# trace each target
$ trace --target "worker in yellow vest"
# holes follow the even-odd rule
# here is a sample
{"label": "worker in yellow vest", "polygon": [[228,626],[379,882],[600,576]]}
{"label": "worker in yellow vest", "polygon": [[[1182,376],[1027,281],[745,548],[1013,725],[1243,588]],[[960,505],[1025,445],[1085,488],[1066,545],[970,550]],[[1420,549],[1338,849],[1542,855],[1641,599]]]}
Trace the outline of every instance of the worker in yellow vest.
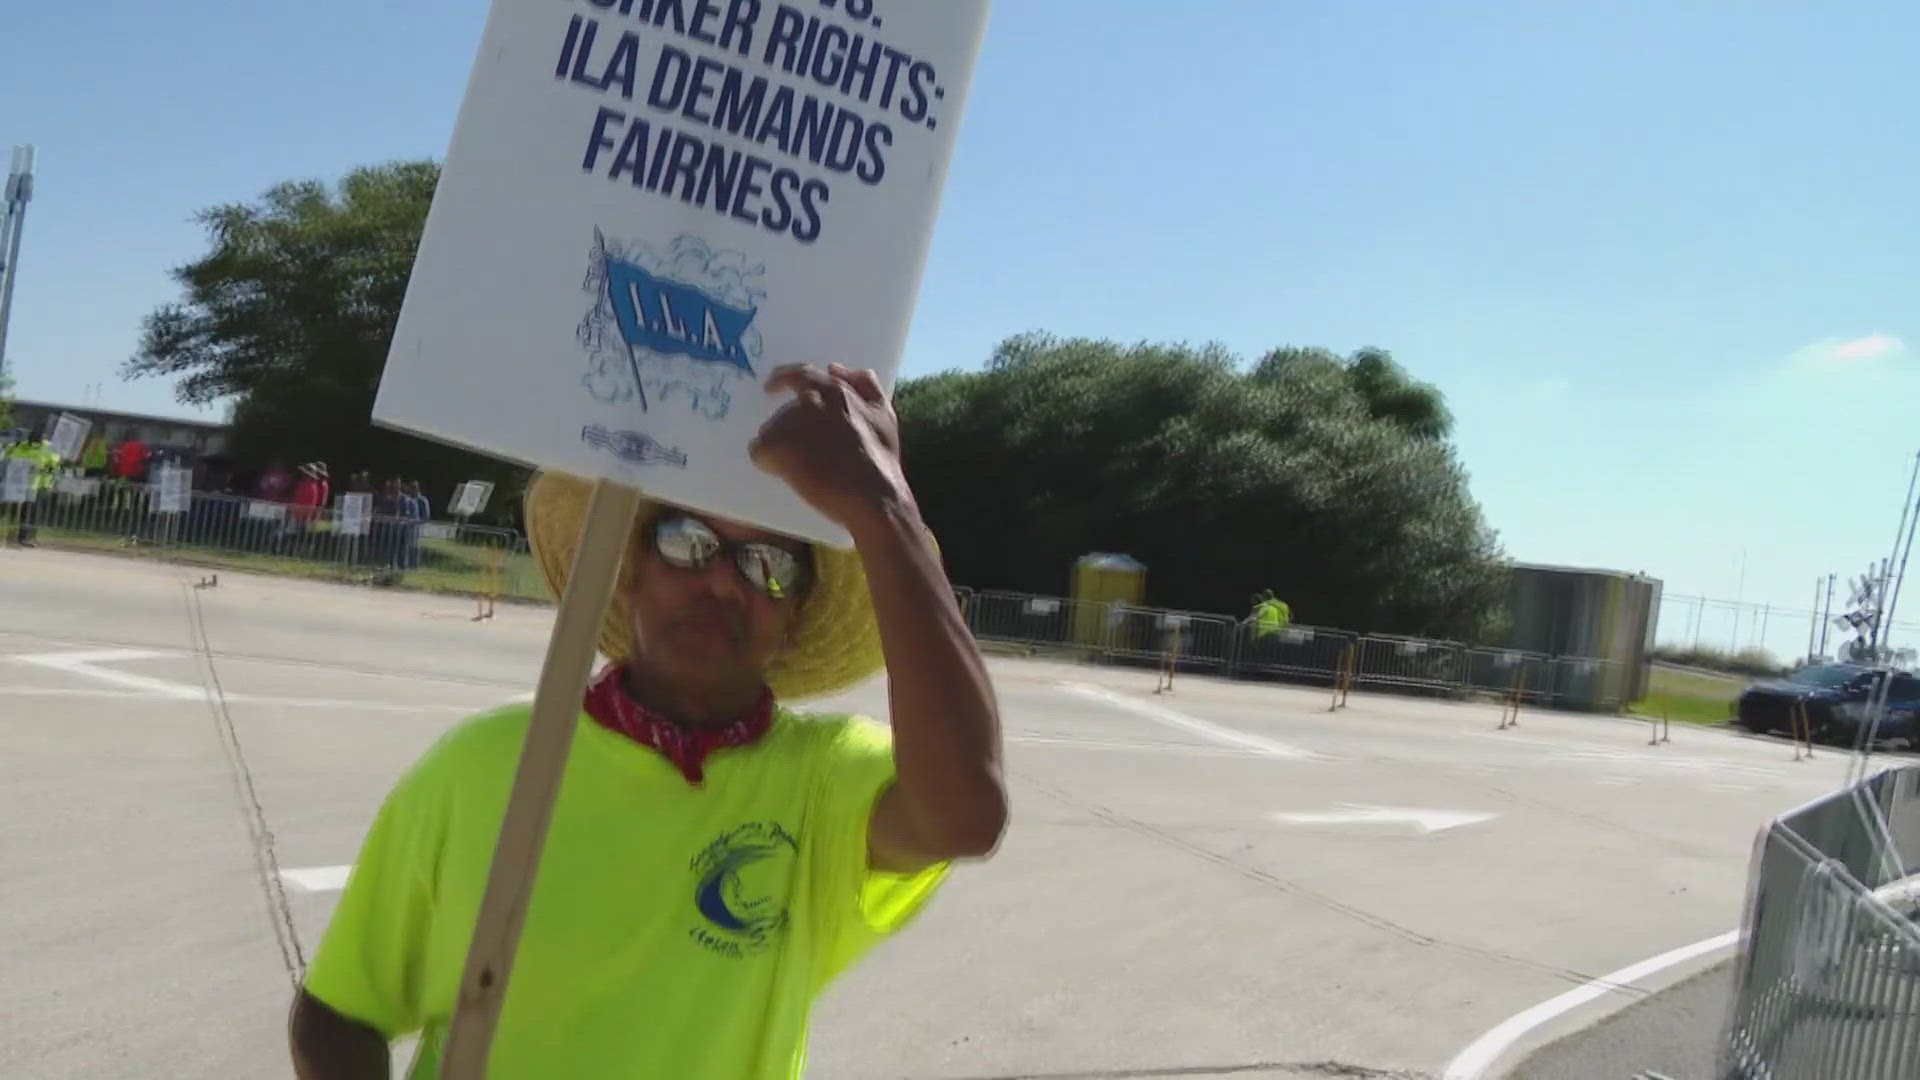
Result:
{"label": "worker in yellow vest", "polygon": [[89,439],[81,453],[80,462],[85,475],[93,477],[102,475],[106,472],[109,460],[109,451],[107,441],[102,435],[96,434]]}
{"label": "worker in yellow vest", "polygon": [[1271,590],[1266,590],[1255,596],[1253,610],[1247,620],[1253,627],[1254,636],[1257,640],[1269,638],[1277,634],[1291,623],[1290,606],[1276,598]]}

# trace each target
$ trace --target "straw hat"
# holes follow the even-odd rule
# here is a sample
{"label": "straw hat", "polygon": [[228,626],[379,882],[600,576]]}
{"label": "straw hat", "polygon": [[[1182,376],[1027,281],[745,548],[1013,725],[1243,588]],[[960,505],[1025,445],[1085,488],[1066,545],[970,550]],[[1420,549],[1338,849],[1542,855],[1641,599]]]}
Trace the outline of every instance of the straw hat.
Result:
{"label": "straw hat", "polygon": [[[789,700],[822,696],[862,682],[883,667],[880,638],[861,561],[854,551],[814,544],[814,581],[800,609],[789,642],[773,657],[766,675],[768,685],[778,699]],[[562,595],[584,521],[591,488],[590,482],[574,475],[548,470],[539,473],[527,492],[525,502],[527,527],[532,553],[555,597]],[[614,661],[625,661],[633,647],[629,607],[623,586],[613,598],[599,636],[600,651]],[[636,525],[646,525],[659,511],[661,503],[642,499]],[[621,581],[628,582],[632,567],[623,567]]]}

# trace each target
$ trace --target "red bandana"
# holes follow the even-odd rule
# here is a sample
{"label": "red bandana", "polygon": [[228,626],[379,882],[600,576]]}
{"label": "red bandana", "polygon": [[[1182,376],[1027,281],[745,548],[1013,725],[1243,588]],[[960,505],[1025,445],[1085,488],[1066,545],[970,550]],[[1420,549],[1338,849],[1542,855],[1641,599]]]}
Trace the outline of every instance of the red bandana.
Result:
{"label": "red bandana", "polygon": [[612,663],[588,685],[584,698],[584,709],[599,725],[656,750],[669,760],[692,785],[703,783],[705,761],[716,750],[753,744],[766,734],[773,721],[773,696],[765,690],[757,703],[737,720],[717,729],[689,728],[673,722],[639,705],[626,690],[624,666]]}

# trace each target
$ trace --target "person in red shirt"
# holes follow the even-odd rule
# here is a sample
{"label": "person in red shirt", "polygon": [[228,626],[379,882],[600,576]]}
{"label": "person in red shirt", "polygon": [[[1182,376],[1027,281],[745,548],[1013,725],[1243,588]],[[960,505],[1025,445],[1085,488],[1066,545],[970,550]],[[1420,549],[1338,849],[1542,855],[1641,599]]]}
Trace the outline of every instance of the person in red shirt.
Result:
{"label": "person in red shirt", "polygon": [[116,447],[113,453],[113,473],[116,478],[130,482],[138,482],[144,478],[149,455],[148,447],[137,438],[129,438]]}
{"label": "person in red shirt", "polygon": [[299,466],[300,478],[294,485],[291,503],[287,513],[287,526],[286,543],[295,548],[304,547],[304,541],[325,499],[325,483],[320,477],[314,464],[310,463]]}

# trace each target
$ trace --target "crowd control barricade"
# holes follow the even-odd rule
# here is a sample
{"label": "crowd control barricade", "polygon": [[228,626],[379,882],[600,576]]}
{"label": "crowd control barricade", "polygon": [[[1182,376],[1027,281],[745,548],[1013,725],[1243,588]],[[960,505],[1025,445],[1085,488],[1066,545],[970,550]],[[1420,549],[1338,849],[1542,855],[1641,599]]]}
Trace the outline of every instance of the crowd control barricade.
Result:
{"label": "crowd control barricade", "polygon": [[1476,649],[1466,649],[1463,664],[1463,686],[1470,691],[1498,695],[1507,700],[1534,703],[1546,700],[1551,695],[1554,659],[1544,654],[1507,649]]}
{"label": "crowd control barricade", "polygon": [[31,519],[43,544],[84,549],[153,551],[191,561],[249,569],[406,584],[439,590],[492,595],[538,595],[539,583],[528,581],[525,538],[515,530],[376,514],[344,513],[335,508],[303,507],[227,493],[179,492],[165,495],[153,484],[64,476],[31,504]]}
{"label": "crowd control barricade", "polygon": [[1743,944],[1719,1069],[1722,1080],[1907,1080],[1920,1075],[1920,841],[1920,765],[1904,763],[1777,818],[1763,831],[1754,856]]}
{"label": "crowd control barricade", "polygon": [[1382,686],[1442,691],[1452,690],[1461,686],[1465,664],[1465,648],[1458,643],[1390,635],[1369,634],[1360,639],[1356,684],[1360,686]]}
{"label": "crowd control barricade", "polygon": [[1299,624],[1264,630],[1253,622],[1242,619],[1234,628],[1234,650],[1229,670],[1235,675],[1261,675],[1317,682],[1333,680],[1342,672],[1350,651],[1357,641],[1357,635],[1342,630]]}
{"label": "crowd control barricade", "polygon": [[1082,602],[1062,598],[988,589],[974,594],[970,602],[969,625],[977,639],[1046,648],[1064,648],[1074,645],[1075,616]]}
{"label": "crowd control barricade", "polygon": [[1225,671],[1229,663],[1234,629],[1233,620],[1221,616],[1131,605],[1122,605],[1105,620],[1105,635],[1101,642],[1100,654],[1104,659],[1165,663],[1171,655],[1181,670]]}

